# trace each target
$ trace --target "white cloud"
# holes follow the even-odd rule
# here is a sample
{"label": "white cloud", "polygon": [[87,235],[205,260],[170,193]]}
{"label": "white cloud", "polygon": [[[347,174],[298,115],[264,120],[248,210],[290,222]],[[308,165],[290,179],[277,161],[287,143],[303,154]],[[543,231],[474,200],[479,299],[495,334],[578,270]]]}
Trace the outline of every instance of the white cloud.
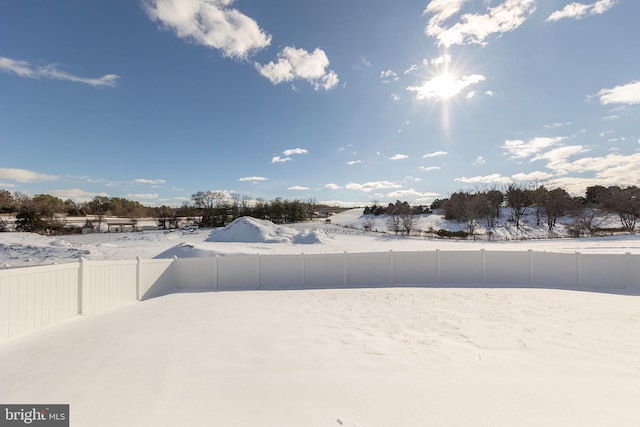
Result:
{"label": "white cloud", "polygon": [[282,158],[284,157],[276,156],[272,157],[271,163],[282,163],[294,160],[289,156],[296,155],[305,154],[309,154],[307,149],[299,148],[294,148],[292,149],[288,149],[283,151],[283,153],[286,157]]}
{"label": "white cloud", "polygon": [[0,182],[0,189],[13,188],[17,186],[14,184]]}
{"label": "white cloud", "polygon": [[617,0],[600,0],[596,2],[589,4],[574,2],[567,5],[562,9],[554,12],[546,19],[547,22],[552,21],[556,21],[567,18],[581,19],[589,15],[594,15],[601,14],[612,8],[616,4]]}
{"label": "white cloud", "polygon": [[418,69],[419,68],[417,64],[412,64],[408,69],[403,72],[404,76],[405,75],[414,71]]}
{"label": "white cloud", "polygon": [[528,173],[521,173],[512,175],[512,178],[517,181],[527,181],[538,182],[545,181],[553,177],[553,175],[549,173],[541,171],[536,171]]}
{"label": "white cloud", "polygon": [[450,54],[445,54],[431,60],[431,64],[438,66],[444,64],[448,64],[452,62],[452,58]]}
{"label": "white cloud", "polygon": [[613,88],[600,90],[597,94],[600,98],[600,102],[602,105],[615,104],[627,104],[629,105],[640,104],[640,81],[635,81],[625,85],[617,86]]}
{"label": "white cloud", "polygon": [[154,200],[160,196],[157,194],[146,193],[144,194],[129,194],[126,196],[132,199]]}
{"label": "white cloud", "polygon": [[338,185],[333,183],[329,183],[324,186],[324,188],[332,190],[337,190],[342,188],[342,187]]}
{"label": "white cloud", "polygon": [[623,155],[615,153],[600,157],[587,157],[576,160],[572,162],[565,162],[556,164],[560,172],[571,172],[584,174],[593,173],[592,177],[580,177],[562,176],[554,179],[549,183],[564,188],[572,194],[584,194],[584,191],[587,186],[597,185],[610,186],[614,185],[625,186],[640,186],[640,174],[637,173],[638,164],[640,164],[640,152],[629,155]]}
{"label": "white cloud", "polygon": [[110,195],[108,193],[100,192],[101,193],[89,192],[80,189],[74,188],[75,189],[58,190],[54,190],[49,192],[49,194],[64,200],[70,199],[76,202],[87,202],[91,200],[97,196],[103,197],[107,197]]}
{"label": "white cloud", "polygon": [[494,96],[494,92],[490,90],[489,90],[485,91],[485,93],[486,95],[492,97],[490,96]]}
{"label": "white cloud", "polygon": [[384,71],[381,71],[380,76],[380,77],[384,83],[388,83],[392,81],[396,81],[400,79],[399,78],[396,72],[392,70],[388,70]]}
{"label": "white cloud", "polygon": [[398,101],[401,99],[399,95],[395,93],[392,93],[390,96],[392,100],[397,102]]}
{"label": "white cloud", "polygon": [[400,154],[396,154],[396,155],[389,157],[388,160],[401,160],[408,159],[409,157],[408,155]]}
{"label": "white cloud", "polygon": [[59,69],[56,65],[50,64],[42,66],[32,66],[28,61],[22,61],[4,57],[0,57],[0,70],[8,73],[12,73],[21,77],[37,79],[43,78],[48,79],[69,81],[87,84],[94,87],[99,87],[103,86],[110,87],[115,87],[120,76],[113,74],[109,74],[96,78],[90,78],[80,77]]}
{"label": "white cloud", "polygon": [[272,61],[267,64],[263,65],[256,63],[257,70],[274,84],[278,84],[284,82],[289,82],[298,79],[304,80],[312,84],[316,90],[321,89],[329,90],[336,86],[339,81],[338,75],[332,70],[326,70],[329,65],[329,61],[325,53],[322,49],[317,48],[311,53],[305,50],[287,46],[279,53],[277,62]]}
{"label": "white cloud", "polygon": [[363,184],[353,183],[348,183],[344,188],[351,190],[356,190],[365,192],[369,192],[382,189],[390,189],[401,188],[402,186],[398,184],[392,182],[386,181],[378,181],[376,182],[368,182]]}
{"label": "white cloud", "polygon": [[296,148],[292,149],[288,149],[282,152],[286,156],[290,156],[296,154],[308,154],[309,151],[307,149],[300,148]]}
{"label": "white cloud", "polygon": [[24,169],[4,168],[0,168],[0,179],[7,179],[22,183],[31,183],[51,181],[55,181],[60,178],[57,176],[43,174]]}
{"label": "white cloud", "polygon": [[548,160],[546,167],[552,170],[557,174],[565,174],[572,171],[572,167],[567,161],[568,158],[575,155],[586,151],[584,147],[580,145],[573,146],[566,146],[557,148],[544,153],[539,154],[530,161],[544,160]]}
{"label": "white cloud", "polygon": [[149,179],[135,179],[134,181],[135,183],[144,184],[149,184],[154,185],[165,184],[166,182],[166,180],[162,179],[155,179],[157,180]]}
{"label": "white cloud", "polygon": [[243,177],[238,179],[239,182],[255,182],[253,183],[259,182],[266,181],[269,179],[265,177],[255,176],[250,176],[248,177]]}
{"label": "white cloud", "polygon": [[465,99],[470,99],[474,97],[476,93],[476,91],[471,91],[466,94]]}
{"label": "white cloud", "polygon": [[524,23],[535,10],[536,0],[506,0],[497,6],[488,8],[487,14],[478,14],[466,13],[461,16],[459,21],[447,27],[444,23],[458,13],[461,9],[466,0],[432,0],[423,13],[431,16],[424,32],[429,36],[434,37],[438,40],[438,44],[447,47],[454,45],[475,44],[485,45],[488,37],[493,34],[500,34],[514,30]]}
{"label": "white cloud", "polygon": [[416,92],[416,98],[419,100],[449,99],[459,94],[464,89],[470,86],[485,80],[484,76],[479,74],[467,75],[460,77],[454,76],[450,74],[442,74],[434,77],[430,80],[424,81],[418,86],[410,86],[406,88],[409,91]]}
{"label": "white cloud", "polygon": [[439,170],[442,168],[438,166],[429,166],[431,167],[420,166],[418,169],[422,171],[428,172],[429,171]]}
{"label": "white cloud", "polygon": [[420,200],[431,199],[439,195],[438,193],[430,192],[420,192],[413,189],[408,189],[404,190],[399,190],[387,193],[386,197],[398,200],[401,200],[411,198],[415,199],[420,197]]}
{"label": "white cloud", "polygon": [[487,159],[482,156],[478,156],[474,162],[473,161],[473,165],[478,165],[485,164]]}
{"label": "white cloud", "polygon": [[356,160],[354,161],[349,161],[345,163],[348,165],[352,165],[361,164],[365,162],[361,160]]}
{"label": "white cloud", "polygon": [[309,190],[309,187],[301,186],[294,186],[287,188],[287,190],[294,191],[298,191]]}
{"label": "white cloud", "polygon": [[511,178],[503,176],[497,173],[485,176],[465,177],[455,178],[454,180],[456,181],[473,184],[483,183],[502,184],[508,184],[512,183]]}
{"label": "white cloud", "polygon": [[544,125],[545,128],[556,128],[564,126],[571,124],[571,122],[555,122],[552,124],[548,125]]}
{"label": "white cloud", "polygon": [[[252,54],[265,48],[270,45],[272,37],[260,28],[256,21],[231,6],[235,0],[141,0],[150,19],[159,23],[165,28],[173,31],[178,37],[200,45],[220,50],[225,57],[229,57],[246,59]],[[337,74],[331,70],[326,70],[329,62],[323,50],[315,49],[313,53],[287,46],[278,55],[278,61],[263,65],[256,63],[255,65],[260,74],[267,78],[274,84],[296,80],[307,80],[317,89],[330,89],[336,86],[339,81]]]}
{"label": "white cloud", "polygon": [[435,151],[437,152],[429,153],[428,153],[422,156],[422,158],[431,158],[433,157],[446,155],[449,154],[445,151]]}
{"label": "white cloud", "polygon": [[180,38],[186,39],[197,44],[220,50],[227,57],[246,58],[249,54],[261,50],[270,45],[271,41],[271,36],[263,31],[253,19],[245,15],[236,9],[229,7],[235,0],[143,0],[143,5],[150,19],[161,23],[163,27],[171,30]]}
{"label": "white cloud", "polygon": [[294,160],[293,159],[289,157],[282,158],[279,156],[274,156],[271,161],[272,165],[274,163],[282,163],[290,161]]}
{"label": "white cloud", "polygon": [[564,137],[537,137],[529,140],[530,141],[516,140],[506,140],[504,145],[500,148],[505,148],[510,158],[515,159],[526,158],[535,155],[548,148],[568,138]]}

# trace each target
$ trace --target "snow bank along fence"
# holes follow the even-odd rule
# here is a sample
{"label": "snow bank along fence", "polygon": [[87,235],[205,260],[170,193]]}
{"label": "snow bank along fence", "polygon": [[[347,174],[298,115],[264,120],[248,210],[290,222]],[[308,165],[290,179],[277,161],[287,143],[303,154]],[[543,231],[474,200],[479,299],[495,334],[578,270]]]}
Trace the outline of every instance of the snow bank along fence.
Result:
{"label": "snow bank along fence", "polygon": [[436,251],[275,255],[234,255],[203,258],[103,261],[88,261],[83,259],[78,263],[0,270],[0,341],[81,315],[146,299],[176,291],[248,290],[271,289],[329,288],[387,286],[515,286],[612,291],[623,290],[640,291],[640,255],[624,254],[580,254],[522,251]]}

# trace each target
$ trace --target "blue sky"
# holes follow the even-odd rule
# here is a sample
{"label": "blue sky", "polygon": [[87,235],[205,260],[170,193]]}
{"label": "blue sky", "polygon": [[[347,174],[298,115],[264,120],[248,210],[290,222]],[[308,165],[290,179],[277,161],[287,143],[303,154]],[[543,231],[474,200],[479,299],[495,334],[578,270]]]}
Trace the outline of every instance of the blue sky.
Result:
{"label": "blue sky", "polygon": [[83,202],[99,195],[130,198],[148,205],[180,205],[197,191],[215,190],[269,199],[277,197],[358,204],[399,200],[425,204],[461,189],[477,189],[516,183],[542,183],[582,195],[587,185],[640,185],[640,58],[638,54],[640,2],[633,0],[594,0],[585,2],[520,0],[435,0],[431,1],[327,0],[322,2],[233,0],[0,1],[0,188],[32,195],[46,193]]}

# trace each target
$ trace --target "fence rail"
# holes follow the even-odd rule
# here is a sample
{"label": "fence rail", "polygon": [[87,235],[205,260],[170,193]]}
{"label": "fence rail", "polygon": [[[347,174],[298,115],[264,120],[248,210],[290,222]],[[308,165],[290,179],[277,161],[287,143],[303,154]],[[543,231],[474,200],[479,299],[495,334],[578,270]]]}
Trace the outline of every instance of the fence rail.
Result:
{"label": "fence rail", "polygon": [[0,270],[0,342],[78,316],[178,291],[193,290],[201,291],[388,286],[518,286],[609,291],[627,290],[635,293],[640,291],[640,254],[575,254],[526,251],[436,251],[274,255],[237,255],[203,258],[103,261],[82,260],[78,263]]}

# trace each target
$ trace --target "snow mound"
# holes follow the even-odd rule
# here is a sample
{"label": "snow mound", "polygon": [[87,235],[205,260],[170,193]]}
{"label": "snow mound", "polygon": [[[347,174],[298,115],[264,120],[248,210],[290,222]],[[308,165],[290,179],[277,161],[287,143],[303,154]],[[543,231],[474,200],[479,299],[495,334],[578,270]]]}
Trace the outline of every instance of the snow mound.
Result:
{"label": "snow mound", "polygon": [[214,230],[206,241],[209,242],[229,242],[252,243],[283,243],[306,244],[325,243],[331,238],[320,230],[303,230],[299,231],[292,228],[275,224],[269,221],[248,217],[240,217],[225,227],[220,229]]}
{"label": "snow mound", "polygon": [[316,229],[311,230],[302,230],[297,233],[293,238],[292,242],[298,244],[322,244],[327,243],[332,239],[327,233],[322,230]]}
{"label": "snow mound", "polygon": [[299,232],[291,228],[277,225],[269,221],[248,217],[240,217],[225,227],[213,231],[207,240],[209,242],[231,242],[254,243],[288,243]]}

